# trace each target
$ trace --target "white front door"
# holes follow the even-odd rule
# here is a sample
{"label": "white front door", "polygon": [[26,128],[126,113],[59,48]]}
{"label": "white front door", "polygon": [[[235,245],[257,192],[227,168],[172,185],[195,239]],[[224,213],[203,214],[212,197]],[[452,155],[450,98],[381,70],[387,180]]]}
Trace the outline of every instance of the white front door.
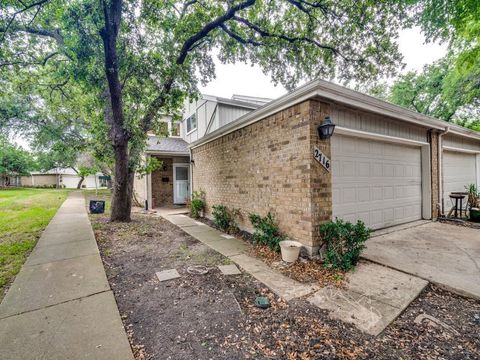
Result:
{"label": "white front door", "polygon": [[339,135],[334,135],[332,139],[332,186],[333,218],[338,217],[351,222],[361,219],[371,228],[377,229],[416,220],[422,218],[421,147],[413,147],[397,144]]}
{"label": "white front door", "polygon": [[174,204],[184,204],[189,196],[189,164],[173,164],[174,178]]}

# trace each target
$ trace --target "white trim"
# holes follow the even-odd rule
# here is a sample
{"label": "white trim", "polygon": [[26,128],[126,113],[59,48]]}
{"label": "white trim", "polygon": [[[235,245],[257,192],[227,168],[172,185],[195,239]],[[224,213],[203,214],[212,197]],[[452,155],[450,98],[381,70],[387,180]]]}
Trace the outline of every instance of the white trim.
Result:
{"label": "white trim", "polygon": [[395,137],[387,135],[380,134],[351,129],[337,126],[335,128],[334,134],[357,137],[365,138],[380,141],[390,142],[407,145],[414,146],[424,146],[431,145],[427,142],[425,142],[403,138]]}
{"label": "white trim", "polygon": [[476,176],[477,188],[480,187],[480,154],[476,154]]}
{"label": "white trim", "polygon": [[[152,184],[152,173],[150,173],[146,175],[147,197],[148,205],[149,209],[153,209],[153,203]],[[150,158],[150,155],[147,155],[147,160],[149,156]]]}
{"label": "white trim", "polygon": [[190,192],[190,170],[189,172],[190,164],[188,163],[174,163],[172,164],[173,174],[173,204],[184,204],[175,201],[176,199],[176,168],[179,167],[183,167],[187,168],[188,179],[187,180],[187,186],[189,187],[188,192],[189,194]]}
{"label": "white trim", "polygon": [[186,135],[187,136],[191,134],[196,131],[197,131],[197,127],[191,130],[189,131],[191,132],[187,132]]}
{"label": "white trim", "polygon": [[443,146],[443,150],[446,151],[457,152],[473,154],[480,154],[480,151],[478,150],[474,150],[462,148],[453,147],[447,146]]}
{"label": "white trim", "polygon": [[431,190],[431,158],[430,153],[431,149],[430,144],[426,143],[428,144],[421,147],[421,161],[422,201],[422,215],[423,219],[432,219],[432,211]]}
{"label": "white trim", "polygon": [[189,157],[189,152],[166,152],[150,150],[151,151],[145,151],[145,153],[149,155],[171,157]]}

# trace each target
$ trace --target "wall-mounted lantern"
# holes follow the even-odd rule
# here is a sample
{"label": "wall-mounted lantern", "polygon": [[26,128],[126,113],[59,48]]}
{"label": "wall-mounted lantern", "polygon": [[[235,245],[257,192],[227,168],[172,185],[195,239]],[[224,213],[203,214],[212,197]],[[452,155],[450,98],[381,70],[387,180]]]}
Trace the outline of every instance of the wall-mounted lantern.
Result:
{"label": "wall-mounted lantern", "polygon": [[327,116],[322,123],[322,124],[317,127],[318,135],[320,139],[320,140],[324,140],[328,139],[333,135],[335,127],[335,124],[332,123],[332,121],[329,116]]}

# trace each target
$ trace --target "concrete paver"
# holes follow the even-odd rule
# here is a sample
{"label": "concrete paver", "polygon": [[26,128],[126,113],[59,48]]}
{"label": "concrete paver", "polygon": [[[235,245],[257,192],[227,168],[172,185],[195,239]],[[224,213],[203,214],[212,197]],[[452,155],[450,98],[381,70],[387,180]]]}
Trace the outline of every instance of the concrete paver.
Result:
{"label": "concrete paver", "polygon": [[156,272],[156,275],[159,281],[161,282],[170,280],[175,279],[180,277],[180,275],[176,269],[167,269],[169,270],[165,270],[158,272]]}
{"label": "concrete paver", "polygon": [[362,256],[366,259],[422,278],[435,283],[456,293],[480,299],[480,231],[476,229],[437,222],[414,227],[371,238],[366,243],[367,247]]}
{"label": "concrete paver", "polygon": [[96,244],[90,241],[78,241],[71,243],[61,243],[53,245],[36,246],[32,253],[33,256],[29,257],[25,264],[29,266],[42,264],[69,259],[82,256],[99,254]]}
{"label": "concrete paver", "polygon": [[240,275],[241,273],[241,272],[236,265],[232,264],[228,265],[223,265],[217,266],[223,275]]}
{"label": "concrete paver", "polygon": [[352,323],[360,329],[372,335],[377,335],[385,329],[420,293],[424,289],[428,282],[419,278],[379,265],[369,262],[361,261],[353,273],[348,273],[348,281],[345,288],[340,289],[332,286],[322,288],[309,298],[309,302],[323,309],[329,310],[331,317]]}
{"label": "concrete paver", "polygon": [[6,360],[32,359],[41,360],[91,359],[98,360],[131,360],[132,358],[128,342],[124,333],[123,325],[116,309],[116,303],[110,292],[104,292],[100,294],[71,301],[4,319],[0,321],[0,337],[1,359]]}
{"label": "concrete paver", "polygon": [[85,201],[82,193],[75,192],[70,194],[44,232],[0,305],[0,346],[2,360],[57,359],[117,359],[122,360],[133,359],[132,354],[113,295],[108,283],[85,207]]}
{"label": "concrete paver", "polygon": [[5,297],[0,307],[0,318],[33,310],[109,290],[110,288],[99,255],[93,255],[83,256],[65,260],[31,266],[24,266],[17,276]]}

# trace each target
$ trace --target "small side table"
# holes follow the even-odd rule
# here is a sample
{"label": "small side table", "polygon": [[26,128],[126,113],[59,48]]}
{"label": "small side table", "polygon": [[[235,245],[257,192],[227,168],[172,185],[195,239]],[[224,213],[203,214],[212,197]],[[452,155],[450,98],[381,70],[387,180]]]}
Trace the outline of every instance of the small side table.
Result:
{"label": "small side table", "polygon": [[462,217],[463,201],[463,200],[467,194],[465,193],[451,193],[449,196],[451,199],[455,201],[454,217],[457,218],[458,218],[458,208],[460,211],[460,218]]}

